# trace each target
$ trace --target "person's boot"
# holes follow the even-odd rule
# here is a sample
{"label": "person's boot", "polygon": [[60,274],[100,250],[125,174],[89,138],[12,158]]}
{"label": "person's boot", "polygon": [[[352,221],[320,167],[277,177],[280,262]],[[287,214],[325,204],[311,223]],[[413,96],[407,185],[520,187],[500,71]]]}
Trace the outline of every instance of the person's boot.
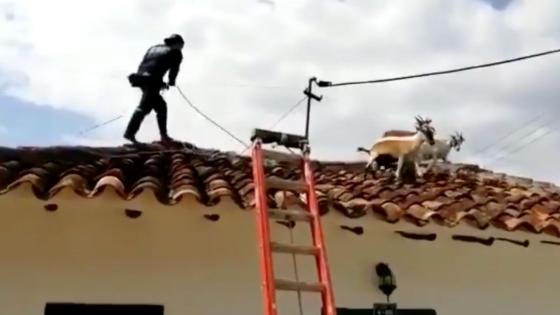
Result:
{"label": "person's boot", "polygon": [[158,126],[160,133],[161,139],[161,143],[165,145],[170,145],[176,143],[176,141],[167,134],[167,112],[165,111],[161,111],[156,114]]}
{"label": "person's boot", "polygon": [[133,144],[137,144],[139,143],[136,139],[134,135],[129,135],[125,134],[124,137],[125,139],[130,141]]}
{"label": "person's boot", "polygon": [[177,143],[177,141],[176,140],[172,138],[167,135],[163,135],[162,137],[161,135],[161,142],[163,145],[170,146]]}
{"label": "person's boot", "polygon": [[138,142],[135,137],[135,135],[139,129],[142,122],[145,117],[145,114],[141,111],[136,110],[138,111],[135,111],[131,118],[124,134],[124,138],[130,141],[135,144],[139,143]]}

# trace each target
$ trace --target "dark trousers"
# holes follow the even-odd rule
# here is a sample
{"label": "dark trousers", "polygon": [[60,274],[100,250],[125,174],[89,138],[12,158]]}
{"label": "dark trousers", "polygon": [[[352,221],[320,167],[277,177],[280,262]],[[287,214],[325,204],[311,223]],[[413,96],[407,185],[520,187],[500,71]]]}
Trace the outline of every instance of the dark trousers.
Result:
{"label": "dark trousers", "polygon": [[147,114],[148,115],[152,110],[155,110],[160,134],[162,139],[168,137],[167,130],[167,105],[160,93],[160,84],[153,84],[141,87],[142,92],[142,96],[139,104],[132,116],[127,127],[125,134],[126,137],[134,137],[138,131],[142,122]]}

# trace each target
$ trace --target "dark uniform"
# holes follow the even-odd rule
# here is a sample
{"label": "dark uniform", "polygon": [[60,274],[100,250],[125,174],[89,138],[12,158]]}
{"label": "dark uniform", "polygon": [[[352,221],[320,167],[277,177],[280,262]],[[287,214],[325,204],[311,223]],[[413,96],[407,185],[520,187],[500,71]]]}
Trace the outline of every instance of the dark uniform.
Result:
{"label": "dark uniform", "polygon": [[[142,96],[139,105],[132,116],[124,135],[125,138],[136,143],[135,135],[139,129],[142,122],[145,117],[151,110],[155,110],[160,134],[162,141],[170,141],[171,139],[167,133],[167,105],[160,93],[160,90],[169,86],[174,86],[180,67],[183,58],[181,50],[184,43],[180,35],[175,34],[165,39],[165,44],[160,44],[150,47],[146,53],[136,72],[129,76],[129,81],[133,87],[139,87],[142,91]],[[163,78],[167,71],[169,71],[168,80],[168,84],[164,83]]]}

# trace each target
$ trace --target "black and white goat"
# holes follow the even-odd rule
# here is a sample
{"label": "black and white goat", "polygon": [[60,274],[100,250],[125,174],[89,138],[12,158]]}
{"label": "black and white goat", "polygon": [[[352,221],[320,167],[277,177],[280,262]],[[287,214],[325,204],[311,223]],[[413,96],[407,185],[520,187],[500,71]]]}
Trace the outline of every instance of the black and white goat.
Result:
{"label": "black and white goat", "polygon": [[[399,182],[402,178],[402,169],[405,159],[413,161],[415,165],[417,176],[421,177],[424,173],[419,169],[417,154],[422,144],[426,142],[431,145],[434,145],[434,138],[435,130],[430,124],[432,119],[424,119],[418,116],[416,118],[416,132],[400,131],[392,131],[391,135],[385,136],[374,143],[369,150],[361,147],[357,151],[363,151],[368,153],[370,157],[366,165],[366,170],[371,168],[373,170],[377,169],[378,164],[377,159],[381,156],[390,157],[398,159],[397,164],[396,177]],[[398,136],[394,134],[398,132]]]}
{"label": "black and white goat", "polygon": [[427,143],[422,144],[420,148],[418,153],[420,160],[424,161],[432,159],[432,165],[438,160],[440,159],[444,162],[448,162],[447,158],[451,150],[451,149],[455,149],[457,152],[460,151],[461,146],[465,141],[462,133],[456,132],[455,134],[450,136],[450,137],[447,141],[443,139],[435,139],[434,145],[430,145]]}

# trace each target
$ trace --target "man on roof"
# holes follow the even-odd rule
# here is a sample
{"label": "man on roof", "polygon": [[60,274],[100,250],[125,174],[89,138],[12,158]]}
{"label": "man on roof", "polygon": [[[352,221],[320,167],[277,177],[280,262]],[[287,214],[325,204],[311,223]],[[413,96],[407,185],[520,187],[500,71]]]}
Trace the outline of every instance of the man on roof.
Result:
{"label": "man on roof", "polygon": [[[157,121],[162,143],[170,143],[174,140],[167,134],[167,105],[160,93],[160,89],[167,89],[171,86],[175,86],[176,80],[183,57],[182,52],[184,45],[184,40],[179,34],[173,34],[164,39],[164,43],[155,45],[149,48],[145,54],[142,61],[139,66],[137,72],[130,74],[128,78],[131,85],[142,89],[142,96],[140,102],[131,118],[124,134],[124,138],[136,144],[136,135],[145,116],[150,113],[152,109],[156,112]],[[168,83],[163,82],[164,76],[168,71]]]}

